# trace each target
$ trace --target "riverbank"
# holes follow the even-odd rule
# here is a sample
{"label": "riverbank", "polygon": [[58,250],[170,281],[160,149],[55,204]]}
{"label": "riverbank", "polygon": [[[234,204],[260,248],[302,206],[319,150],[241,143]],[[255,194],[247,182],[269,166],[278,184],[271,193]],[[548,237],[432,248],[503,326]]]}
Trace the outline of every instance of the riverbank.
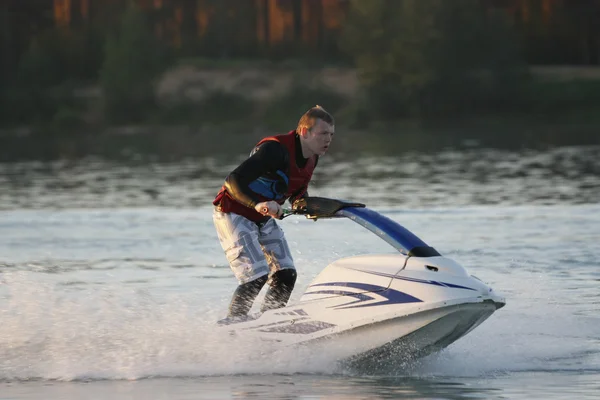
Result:
{"label": "riverbank", "polygon": [[[26,161],[75,160],[93,157],[104,159],[130,161],[163,161],[168,162],[222,155],[233,159],[247,153],[258,140],[265,135],[283,132],[294,128],[291,123],[283,130],[276,131],[256,126],[243,130],[238,129],[225,131],[221,126],[190,127],[186,126],[134,126],[111,128],[99,133],[83,131],[68,135],[20,134],[0,134],[0,162]],[[390,123],[377,129],[355,129],[338,126],[336,138],[330,154],[361,156],[365,155],[391,156],[413,152],[427,153],[451,149],[459,150],[472,147],[506,149],[544,149],[567,146],[600,145],[599,123],[563,122],[496,119],[490,117],[458,121],[444,125],[441,121],[433,127],[412,121]]]}
{"label": "riverbank", "polygon": [[529,106],[507,112],[467,115],[451,118],[404,118],[391,121],[374,118],[364,103],[358,74],[355,69],[342,67],[310,68],[292,64],[250,63],[225,65],[204,60],[187,60],[166,71],[156,83],[156,106],[145,120],[134,124],[120,125],[111,124],[103,115],[102,92],[96,85],[73,87],[68,90],[54,90],[51,99],[61,104],[50,120],[32,118],[26,123],[0,129],[0,157],[5,160],[42,154],[54,155],[102,152],[106,154],[117,152],[124,146],[137,153],[165,154],[171,152],[174,157],[196,156],[247,148],[263,135],[292,130],[300,114],[313,105],[320,104],[336,115],[338,131],[344,134],[344,144],[338,144],[343,150],[385,152],[399,148],[420,150],[435,147],[450,147],[464,143],[497,147],[532,147],[561,145],[600,144],[600,69],[589,67],[531,67],[532,83],[522,98],[514,99]]}

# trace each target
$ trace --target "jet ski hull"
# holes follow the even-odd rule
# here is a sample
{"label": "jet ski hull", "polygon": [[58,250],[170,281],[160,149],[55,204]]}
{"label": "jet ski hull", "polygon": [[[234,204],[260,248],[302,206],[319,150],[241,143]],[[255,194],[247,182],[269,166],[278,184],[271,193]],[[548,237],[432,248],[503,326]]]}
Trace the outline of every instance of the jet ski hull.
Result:
{"label": "jet ski hull", "polygon": [[375,322],[365,324],[351,328],[339,327],[338,332],[296,343],[315,354],[326,354],[338,360],[346,366],[366,372],[401,366],[446,347],[471,331],[493,314],[496,309],[505,304],[480,299],[476,301],[437,307],[419,312],[385,318]]}
{"label": "jet ski hull", "polygon": [[[411,319],[417,324],[427,321],[422,327],[362,353],[350,356],[342,361],[345,366],[366,373],[382,372],[404,367],[418,359],[443,349],[464,336],[483,322],[497,309],[497,305],[492,302],[472,304],[461,304],[425,312],[404,317],[381,323],[387,325],[384,329],[397,329],[402,327]],[[365,334],[370,334],[368,327],[364,327]]]}

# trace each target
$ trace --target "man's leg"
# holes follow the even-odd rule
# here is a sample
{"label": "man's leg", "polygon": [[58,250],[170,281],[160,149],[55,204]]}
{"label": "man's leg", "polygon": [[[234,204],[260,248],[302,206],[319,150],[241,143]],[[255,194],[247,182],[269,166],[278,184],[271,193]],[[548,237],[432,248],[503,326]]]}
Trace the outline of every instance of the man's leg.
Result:
{"label": "man's leg", "polygon": [[270,269],[271,275],[268,282],[270,286],[266,294],[263,306],[261,308],[262,312],[273,309],[285,307],[292,293],[296,280],[297,276],[290,250],[283,232],[274,219],[270,219],[260,230],[259,241],[261,245]]}
{"label": "man's leg", "polygon": [[264,302],[261,308],[261,312],[268,310],[285,307],[290,297],[294,287],[297,275],[295,269],[284,269],[275,272],[271,277],[269,282],[270,286],[265,296]]}
{"label": "man's leg", "polygon": [[269,272],[269,267],[259,241],[259,227],[254,222],[234,213],[225,213],[215,210],[213,214],[213,218],[219,239],[231,268],[239,283],[230,304],[229,317],[247,315],[252,306],[255,299],[266,282]]}
{"label": "man's leg", "polygon": [[250,310],[257,296],[268,279],[268,274],[249,282],[238,286],[234,294],[230,303],[228,317],[233,317],[246,316]]}

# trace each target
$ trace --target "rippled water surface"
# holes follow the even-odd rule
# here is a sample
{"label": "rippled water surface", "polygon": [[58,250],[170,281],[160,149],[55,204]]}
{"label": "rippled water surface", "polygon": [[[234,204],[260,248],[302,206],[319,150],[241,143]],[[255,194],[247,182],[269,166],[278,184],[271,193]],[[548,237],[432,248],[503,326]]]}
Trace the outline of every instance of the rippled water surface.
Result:
{"label": "rippled water surface", "polygon": [[[313,179],[313,193],[340,198],[358,199],[371,205],[387,205],[411,207],[461,206],[475,204],[511,205],[554,204],[580,204],[600,201],[600,147],[565,147],[548,150],[521,150],[517,151],[488,149],[449,150],[431,153],[407,152],[397,156],[385,156],[336,154],[322,159]],[[152,206],[181,207],[202,207],[211,201],[226,175],[244,158],[223,156],[192,159],[170,163],[162,163],[142,161],[125,163],[92,158],[71,161],[0,163],[0,209],[107,207],[111,208]]]}
{"label": "rippled water surface", "polygon": [[[506,150],[474,149],[404,154],[397,157],[356,157],[353,161],[340,154],[322,159],[310,194],[362,201],[405,226],[442,253],[456,260],[507,297],[507,305],[478,328],[442,352],[382,376],[362,376],[343,369],[327,354],[299,354],[289,351],[272,352],[262,344],[249,347],[216,335],[213,323],[225,314],[229,298],[236,285],[219,245],[212,224],[210,203],[223,179],[240,158],[202,158],[171,163],[119,162],[90,158],[74,161],[0,163],[0,399],[222,399],[245,398],[309,399],[532,399],[599,398],[600,386],[600,148],[567,147],[548,150]],[[330,261],[349,255],[393,251],[388,245],[350,221],[332,220],[314,222],[292,217],[280,222],[289,240],[300,277],[291,301],[296,301],[315,275]]]}

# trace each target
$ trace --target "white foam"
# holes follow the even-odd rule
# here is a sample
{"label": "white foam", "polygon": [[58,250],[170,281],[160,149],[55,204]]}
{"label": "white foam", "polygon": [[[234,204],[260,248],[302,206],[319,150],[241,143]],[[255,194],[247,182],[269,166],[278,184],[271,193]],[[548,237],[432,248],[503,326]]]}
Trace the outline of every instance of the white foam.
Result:
{"label": "white foam", "polygon": [[189,296],[171,295],[157,299],[142,290],[127,291],[118,286],[85,289],[72,296],[55,289],[52,284],[35,282],[29,272],[5,273],[4,283],[10,287],[6,309],[2,309],[0,329],[0,379],[30,379],[34,378],[64,380],[85,379],[136,379],[153,376],[192,376],[310,372],[322,372],[335,367],[333,361],[328,368],[322,356],[311,363],[307,359],[281,349],[273,350],[263,343],[250,342],[242,336],[224,337],[217,332],[215,323],[223,309],[223,304],[198,306],[189,302]]}

